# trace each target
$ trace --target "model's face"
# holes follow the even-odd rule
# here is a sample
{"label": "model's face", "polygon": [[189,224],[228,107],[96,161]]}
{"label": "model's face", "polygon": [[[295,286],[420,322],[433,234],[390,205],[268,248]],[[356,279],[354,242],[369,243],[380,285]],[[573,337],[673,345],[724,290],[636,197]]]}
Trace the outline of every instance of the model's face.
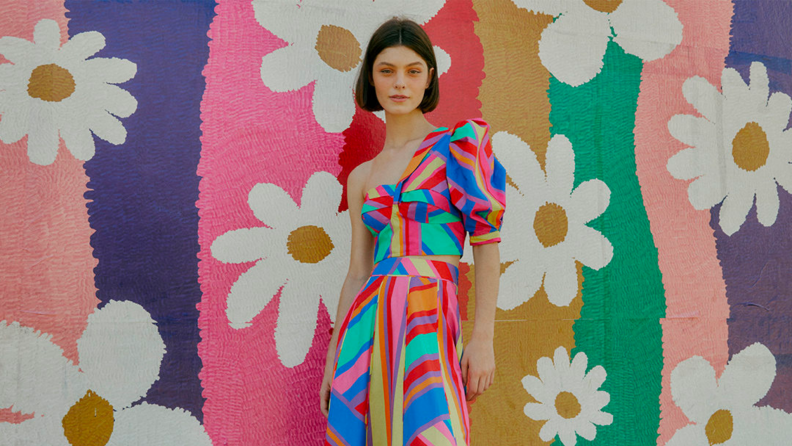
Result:
{"label": "model's face", "polygon": [[412,112],[421,104],[426,89],[429,85],[433,69],[429,69],[425,61],[414,51],[404,46],[388,47],[378,54],[373,64],[372,77],[378,101],[386,112],[396,114],[404,114]]}

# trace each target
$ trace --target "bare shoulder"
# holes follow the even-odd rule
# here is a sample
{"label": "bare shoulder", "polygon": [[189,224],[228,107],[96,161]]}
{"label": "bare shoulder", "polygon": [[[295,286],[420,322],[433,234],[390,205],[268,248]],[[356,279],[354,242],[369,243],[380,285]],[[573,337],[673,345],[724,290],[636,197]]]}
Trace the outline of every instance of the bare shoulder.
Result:
{"label": "bare shoulder", "polygon": [[372,164],[372,160],[368,160],[360,164],[353,169],[350,173],[348,177],[348,188],[352,188],[356,186],[361,189],[363,188],[366,180],[369,176]]}

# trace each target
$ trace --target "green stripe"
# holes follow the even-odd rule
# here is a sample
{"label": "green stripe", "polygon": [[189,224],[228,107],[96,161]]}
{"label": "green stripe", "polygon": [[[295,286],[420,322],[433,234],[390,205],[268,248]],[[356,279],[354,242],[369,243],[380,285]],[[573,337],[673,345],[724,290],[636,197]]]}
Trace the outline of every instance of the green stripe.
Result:
{"label": "green stripe", "polygon": [[610,393],[611,401],[603,410],[614,415],[613,425],[598,426],[595,440],[591,443],[579,436],[577,444],[656,444],[660,417],[661,372],[663,364],[662,337],[660,319],[665,317],[665,300],[657,256],[636,173],[634,134],[635,118],[643,61],[626,53],[616,44],[610,41],[602,72],[589,83],[573,88],[552,78],[548,92],[551,105],[550,120],[553,134],[564,134],[571,140],[575,153],[575,186],[594,177],[603,180],[611,190],[610,204],[605,213],[588,225],[600,231],[614,246],[614,255],[609,265],[597,271],[584,267],[583,304],[580,317],[574,325],[576,347],[572,352],[584,351],[589,359],[589,368],[600,364],[606,369],[607,378],[601,389]]}
{"label": "green stripe", "polygon": [[439,345],[436,331],[418,335],[412,338],[407,345],[406,350],[406,362],[404,365],[405,369],[421,356],[427,354],[435,354],[439,353]]}

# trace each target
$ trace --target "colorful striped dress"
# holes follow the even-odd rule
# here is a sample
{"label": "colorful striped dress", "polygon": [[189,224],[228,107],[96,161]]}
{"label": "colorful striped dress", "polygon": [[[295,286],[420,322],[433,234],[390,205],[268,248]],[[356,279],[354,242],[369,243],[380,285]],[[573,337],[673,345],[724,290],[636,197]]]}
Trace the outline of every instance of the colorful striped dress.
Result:
{"label": "colorful striped dress", "polygon": [[356,296],[340,326],[334,364],[325,445],[352,446],[461,446],[470,444],[469,420],[460,365],[463,349],[461,321],[457,297],[458,269],[451,263],[429,259],[403,257],[439,254],[462,255],[466,237],[469,232],[471,245],[500,242],[500,233],[505,207],[505,170],[492,152],[488,123],[480,119],[467,119],[458,122],[453,128],[438,128],[424,139],[396,185],[379,185],[366,192],[361,218],[376,239],[373,272]]}

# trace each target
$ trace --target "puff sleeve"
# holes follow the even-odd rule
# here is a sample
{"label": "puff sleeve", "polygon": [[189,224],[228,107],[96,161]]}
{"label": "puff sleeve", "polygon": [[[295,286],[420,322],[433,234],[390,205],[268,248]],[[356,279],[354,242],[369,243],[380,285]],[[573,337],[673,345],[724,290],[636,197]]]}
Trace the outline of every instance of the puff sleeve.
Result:
{"label": "puff sleeve", "polygon": [[505,208],[505,169],[495,156],[491,146],[489,126],[483,119],[473,118],[460,121],[453,127],[449,145],[449,154],[446,165],[447,180],[452,204],[461,211],[465,229],[470,235],[470,244],[475,245],[487,243],[500,242],[500,234]]}

